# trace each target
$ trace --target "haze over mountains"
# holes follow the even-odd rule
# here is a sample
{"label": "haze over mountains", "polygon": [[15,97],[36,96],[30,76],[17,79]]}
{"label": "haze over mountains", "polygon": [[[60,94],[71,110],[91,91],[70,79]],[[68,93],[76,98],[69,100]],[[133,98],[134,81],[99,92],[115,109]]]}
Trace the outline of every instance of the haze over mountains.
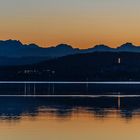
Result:
{"label": "haze over mountains", "polygon": [[2,41],[1,39],[0,44],[0,65],[16,65],[29,64],[36,63],[41,61],[50,59],[64,56],[77,54],[84,53],[103,52],[133,52],[140,53],[140,46],[136,46],[131,43],[127,43],[117,48],[111,48],[105,45],[97,45],[97,46],[86,49],[82,49],[74,48],[72,46],[65,44],[61,44],[54,47],[50,47],[46,48],[41,47],[35,44],[28,44],[30,45],[23,44],[19,41],[15,40],[8,40]]}

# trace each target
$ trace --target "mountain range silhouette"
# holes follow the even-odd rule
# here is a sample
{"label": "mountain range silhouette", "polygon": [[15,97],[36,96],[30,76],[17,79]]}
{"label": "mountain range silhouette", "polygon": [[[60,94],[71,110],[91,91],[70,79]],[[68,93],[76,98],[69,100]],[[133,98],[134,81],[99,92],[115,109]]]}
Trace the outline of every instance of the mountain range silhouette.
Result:
{"label": "mountain range silhouette", "polygon": [[51,58],[56,58],[69,55],[80,54],[90,53],[97,52],[129,52],[140,53],[140,46],[136,46],[131,43],[127,43],[122,45],[121,46],[116,48],[112,48],[108,46],[104,45],[97,45],[93,47],[85,49],[74,48],[70,45],[64,44],[60,44],[54,47],[54,46],[52,47],[44,48],[32,43],[33,44],[24,44],[17,40],[4,40],[6,41],[1,40],[0,43],[0,65],[13,65],[26,64],[30,64],[40,62],[44,60],[53,59]]}
{"label": "mountain range silhouette", "polygon": [[97,45],[93,47],[85,49],[73,48],[72,46],[65,44],[60,44],[54,47],[52,47],[44,48],[32,43],[33,44],[26,45],[28,44],[22,44],[20,41],[16,40],[8,40],[2,41],[1,39],[0,44],[0,56],[15,57],[41,57],[39,56],[48,57],[56,57],[65,56],[70,54],[81,53],[98,52],[102,51],[109,52],[107,51],[120,52],[140,52],[140,46],[136,46],[131,43],[127,43],[122,45],[121,46],[116,48],[112,48],[108,46],[104,45]]}

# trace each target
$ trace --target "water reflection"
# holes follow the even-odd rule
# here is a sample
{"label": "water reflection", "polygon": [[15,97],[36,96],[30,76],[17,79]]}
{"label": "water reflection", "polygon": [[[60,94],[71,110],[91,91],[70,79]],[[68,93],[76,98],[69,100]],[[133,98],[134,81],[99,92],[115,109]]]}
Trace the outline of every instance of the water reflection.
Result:
{"label": "water reflection", "polygon": [[138,82],[138,84],[134,82],[127,84],[124,83],[120,84],[97,84],[89,83],[85,82],[80,84],[81,83],[53,83],[55,82],[48,83],[44,83],[24,82],[12,81],[6,82],[0,81],[0,95],[40,95],[86,95],[104,95],[108,94],[112,95],[118,93],[122,93],[126,95],[132,95],[132,93],[138,95],[140,95],[139,93],[140,89],[140,82]]}
{"label": "water reflection", "polygon": [[121,118],[128,119],[133,119],[133,117],[139,117],[140,115],[140,98],[138,97],[123,97],[117,96],[119,97],[99,97],[95,98],[83,97],[0,97],[0,120],[10,120],[14,121],[20,120],[22,117],[27,116],[31,116],[29,117],[34,118],[37,116],[42,115],[47,116],[49,115],[54,116],[58,118],[69,118],[74,113],[82,112],[83,114],[86,113],[90,114],[99,119],[102,118],[106,118],[110,117],[115,114],[116,115]]}

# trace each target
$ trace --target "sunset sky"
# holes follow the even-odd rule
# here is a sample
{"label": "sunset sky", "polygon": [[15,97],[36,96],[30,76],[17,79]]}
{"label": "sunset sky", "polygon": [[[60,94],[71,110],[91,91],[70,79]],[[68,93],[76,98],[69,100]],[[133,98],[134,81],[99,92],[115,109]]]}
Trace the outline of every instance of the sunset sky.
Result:
{"label": "sunset sky", "polygon": [[13,39],[20,40],[24,43],[35,43],[39,45],[44,47],[53,46],[61,43],[65,43],[70,44],[75,47],[84,48],[88,48],[93,46],[97,44],[104,44],[108,45],[112,47],[116,47],[122,44],[127,42],[131,42],[136,45],[140,45],[140,0],[0,0],[0,40]]}

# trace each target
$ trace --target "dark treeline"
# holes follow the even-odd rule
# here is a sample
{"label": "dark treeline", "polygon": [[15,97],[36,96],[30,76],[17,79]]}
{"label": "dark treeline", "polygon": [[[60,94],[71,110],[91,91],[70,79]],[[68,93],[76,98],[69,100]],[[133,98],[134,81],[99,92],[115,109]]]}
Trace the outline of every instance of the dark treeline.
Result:
{"label": "dark treeline", "polygon": [[64,81],[87,81],[85,80],[92,81],[104,81],[108,80],[117,81],[136,81],[140,80],[140,53],[116,52],[96,52],[92,53],[82,54],[77,54],[63,57],[47,61],[44,61],[40,63],[33,65],[10,66],[4,67],[5,66],[0,67],[0,79],[3,80],[44,80],[59,81],[57,80]]}

